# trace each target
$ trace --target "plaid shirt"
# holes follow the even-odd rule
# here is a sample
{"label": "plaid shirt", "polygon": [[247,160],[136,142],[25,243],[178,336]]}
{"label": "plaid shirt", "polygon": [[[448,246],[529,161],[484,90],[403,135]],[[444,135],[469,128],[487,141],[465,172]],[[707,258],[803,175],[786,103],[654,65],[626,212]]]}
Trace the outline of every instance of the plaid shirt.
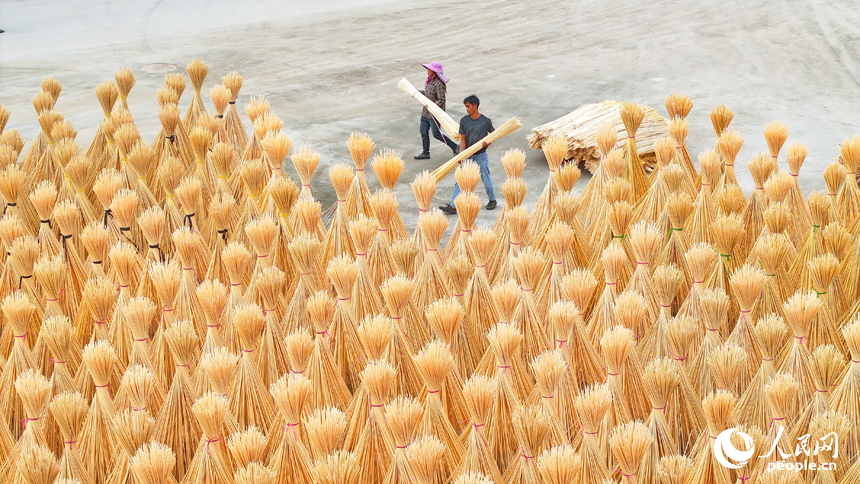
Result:
{"label": "plaid shirt", "polygon": [[[425,86],[425,89],[421,93],[429,99],[434,102],[444,111],[446,102],[446,86],[437,76]],[[425,106],[422,111],[422,117],[433,119],[431,115]]]}

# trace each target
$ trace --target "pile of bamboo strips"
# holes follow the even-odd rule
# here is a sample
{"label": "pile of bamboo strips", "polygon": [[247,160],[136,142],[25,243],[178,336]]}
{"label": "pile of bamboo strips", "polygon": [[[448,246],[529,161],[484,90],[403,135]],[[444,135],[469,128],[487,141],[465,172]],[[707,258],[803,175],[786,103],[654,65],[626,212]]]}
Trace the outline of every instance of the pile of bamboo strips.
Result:
{"label": "pile of bamboo strips", "polygon": [[[610,99],[599,103],[583,105],[567,115],[534,128],[528,137],[529,145],[532,149],[540,149],[544,141],[552,135],[561,135],[568,141],[568,151],[565,158],[585,166],[593,174],[601,158],[596,143],[597,129],[608,124],[612,125],[620,140],[618,146],[622,146],[628,135],[620,115],[622,103]],[[636,148],[642,160],[650,169],[656,162],[653,146],[655,140],[668,135],[667,120],[651,107],[645,107],[645,116],[639,129],[636,133]]]}
{"label": "pile of bamboo strips", "polygon": [[[346,142],[356,166],[333,165],[327,174],[339,199],[328,224],[313,193],[320,156],[309,146],[294,149],[265,98],[252,98],[241,117],[236,102],[242,78],[231,72],[209,91],[213,111],[201,94],[209,68],[197,59],[186,68],[194,93],[183,119],[178,108],[187,80],[171,73],[158,93],[162,130],[152,143],[141,138],[132,116],[134,75],[127,69],[95,90],[106,117],[93,140],[82,146],[72,123],[53,108],[62,86],[49,77],[33,100],[42,131],[26,146],[17,131],[5,128],[8,112],[0,107],[0,308],[2,312],[0,394],[0,476],[10,483],[135,483],[551,484],[856,483],[860,477],[860,282],[860,195],[855,174],[860,164],[860,135],[847,140],[824,175],[828,191],[804,197],[797,184],[807,148],[796,141],[783,150],[789,131],[779,122],[764,128],[770,152],[737,161],[742,137],[728,127],[733,115],[723,106],[712,111],[718,150],[702,152],[693,166],[685,146],[689,99],[675,94],[667,100],[672,136],[653,143],[657,163],[649,177],[632,139],[619,148],[614,121],[596,130],[601,159],[592,178],[581,188],[577,165],[564,163],[570,142],[555,134],[541,143],[551,171],[533,211],[525,209],[524,152],[513,150],[503,155],[505,207],[492,227],[477,226],[479,170],[466,160],[454,172],[463,191],[455,202],[459,217],[450,239],[443,238],[451,222],[431,206],[437,178],[425,170],[411,182],[421,213],[415,228],[404,225],[394,191],[405,162],[358,132]],[[727,469],[712,451],[736,427],[729,441],[739,450],[754,448],[748,462]],[[626,129],[639,132],[647,110],[628,103],[619,112]],[[733,176],[744,160],[757,185],[748,198]],[[768,470],[807,462],[825,470]],[[298,183],[283,173],[287,157],[297,167]],[[364,174],[369,160],[379,185]],[[779,165],[784,152],[789,172]]]}

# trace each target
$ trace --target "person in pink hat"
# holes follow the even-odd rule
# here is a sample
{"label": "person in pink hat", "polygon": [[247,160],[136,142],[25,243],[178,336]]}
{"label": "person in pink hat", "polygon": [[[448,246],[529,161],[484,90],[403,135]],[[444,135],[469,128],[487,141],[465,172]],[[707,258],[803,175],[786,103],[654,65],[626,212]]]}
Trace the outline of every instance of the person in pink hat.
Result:
{"label": "person in pink hat", "polygon": [[[441,133],[438,122],[433,117],[425,106],[422,111],[419,131],[422,138],[422,152],[413,158],[420,160],[430,159],[430,140],[429,135],[431,130],[434,138],[446,144],[452,151],[454,155],[458,154],[460,149],[456,142]],[[441,63],[435,61],[430,63],[421,65],[427,69],[428,76],[425,82],[425,88],[420,92],[430,100],[434,102],[443,110],[445,110],[446,98],[446,85],[450,78],[443,75],[443,68]]]}

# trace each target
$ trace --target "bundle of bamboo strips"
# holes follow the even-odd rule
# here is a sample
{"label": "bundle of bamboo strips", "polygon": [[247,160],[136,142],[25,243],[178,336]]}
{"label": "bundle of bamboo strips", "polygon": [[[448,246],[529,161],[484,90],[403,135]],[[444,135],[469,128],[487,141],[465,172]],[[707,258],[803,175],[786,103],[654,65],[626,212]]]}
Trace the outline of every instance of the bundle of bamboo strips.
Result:
{"label": "bundle of bamboo strips", "polygon": [[[560,118],[532,129],[532,133],[528,137],[530,148],[539,149],[545,140],[552,135],[561,135],[568,141],[568,149],[566,159],[585,164],[586,168],[593,174],[599,162],[596,137],[597,129],[609,123],[618,136],[626,140],[628,135],[620,113],[622,106],[620,102],[609,100],[594,104],[587,104]],[[667,127],[667,120],[658,114],[654,109],[646,107],[642,122],[637,129],[636,150],[638,155],[646,164],[653,165],[655,161],[653,146],[655,140],[668,134]]]}

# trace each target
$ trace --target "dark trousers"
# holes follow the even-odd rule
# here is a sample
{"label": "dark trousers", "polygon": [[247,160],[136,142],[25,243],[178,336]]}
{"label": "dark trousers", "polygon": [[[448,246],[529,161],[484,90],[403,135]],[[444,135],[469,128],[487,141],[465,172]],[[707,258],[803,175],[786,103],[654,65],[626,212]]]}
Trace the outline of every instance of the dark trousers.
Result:
{"label": "dark trousers", "polygon": [[431,118],[421,117],[420,126],[420,131],[422,139],[423,154],[430,154],[430,141],[429,134],[431,130],[434,138],[445,143],[450,149],[454,150],[458,145],[451,139],[441,133],[435,121]]}

